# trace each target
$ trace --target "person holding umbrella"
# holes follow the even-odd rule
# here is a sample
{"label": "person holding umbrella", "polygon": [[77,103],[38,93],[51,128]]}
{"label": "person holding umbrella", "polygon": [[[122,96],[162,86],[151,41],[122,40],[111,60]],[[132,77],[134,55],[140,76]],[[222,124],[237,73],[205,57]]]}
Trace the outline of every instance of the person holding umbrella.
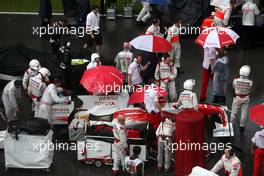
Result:
{"label": "person holding umbrella", "polygon": [[233,80],[233,87],[235,90],[235,95],[233,99],[232,109],[231,118],[231,122],[234,124],[236,117],[237,111],[238,113],[239,108],[241,108],[241,114],[240,127],[240,131],[243,132],[245,131],[246,120],[248,111],[250,96],[249,96],[251,88],[253,84],[253,82],[249,79],[248,78],[250,74],[250,66],[246,65],[245,65],[241,67],[239,72],[240,76],[239,78]]}
{"label": "person holding umbrella", "polygon": [[204,50],[204,57],[202,65],[202,77],[201,84],[200,101],[201,103],[205,101],[207,97],[206,98],[208,84],[211,78],[212,81],[213,77],[212,67],[216,61],[216,49],[213,47],[205,47]]}
{"label": "person holding umbrella", "polygon": [[213,85],[213,93],[214,97],[213,99],[213,103],[220,104],[224,105],[226,100],[226,96],[225,98],[227,83],[229,75],[228,62],[228,58],[226,55],[226,50],[222,48],[221,49],[217,49],[217,53],[218,58],[214,65],[213,64],[212,71],[214,72]]}
{"label": "person holding umbrella", "polygon": [[[252,141],[252,143],[251,152],[254,157],[254,163],[253,176],[259,176],[260,174],[261,168],[263,173],[264,172],[263,168],[264,162],[264,128],[261,124],[261,130],[256,132],[254,136],[251,141]],[[262,169],[261,167],[262,165]]]}

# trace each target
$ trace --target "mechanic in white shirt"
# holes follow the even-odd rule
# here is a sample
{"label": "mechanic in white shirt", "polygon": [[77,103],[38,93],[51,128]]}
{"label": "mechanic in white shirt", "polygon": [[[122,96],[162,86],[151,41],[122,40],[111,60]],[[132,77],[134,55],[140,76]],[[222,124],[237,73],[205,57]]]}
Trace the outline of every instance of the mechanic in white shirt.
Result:
{"label": "mechanic in white shirt", "polygon": [[128,85],[132,85],[136,87],[144,82],[143,81],[143,80],[141,76],[141,71],[145,71],[148,67],[150,65],[150,61],[144,66],[141,65],[142,60],[142,56],[143,55],[139,54],[137,56],[131,64],[129,65],[128,70]]}
{"label": "mechanic in white shirt", "polygon": [[102,44],[102,38],[101,33],[99,29],[100,15],[98,11],[98,7],[96,6],[95,5],[92,9],[92,11],[87,15],[86,22],[86,34],[88,34],[88,40],[86,44],[89,48],[90,47],[93,45],[93,41],[95,43],[96,47],[97,54],[98,53],[100,53],[100,48]]}
{"label": "mechanic in white shirt", "polygon": [[[225,9],[221,9],[217,7],[215,9],[214,19],[213,26],[220,26],[224,27],[228,25],[229,19],[232,12],[232,7],[231,2]],[[223,17],[219,17],[222,15],[218,16],[217,14],[223,14]]]}
{"label": "mechanic in white shirt", "polygon": [[264,130],[262,125],[261,127],[261,131],[257,131],[252,139],[252,146],[251,151],[253,156],[254,154],[254,167],[253,176],[259,176],[260,170],[264,171],[263,169],[264,159],[263,161],[264,155]]}
{"label": "mechanic in white shirt", "polygon": [[158,94],[156,90],[152,87],[151,87],[145,91],[144,99],[144,103],[147,111],[149,113],[156,113],[160,112],[160,107],[158,98]]}
{"label": "mechanic in white shirt", "polygon": [[259,15],[260,12],[257,6],[253,1],[254,0],[246,0],[245,4],[242,7],[242,12],[243,16],[242,17],[242,23],[244,31],[244,40],[245,48],[250,48],[254,47],[255,36],[254,33],[255,19],[255,15]]}
{"label": "mechanic in white shirt", "polygon": [[153,35],[162,35],[160,32],[160,25],[159,27],[160,23],[159,19],[153,19],[152,24],[152,25],[147,28],[146,33],[146,34]]}
{"label": "mechanic in white shirt", "polygon": [[144,102],[147,113],[147,117],[150,124],[154,129],[157,129],[161,121],[161,106],[159,102],[158,94],[156,88],[157,90],[157,85],[156,87],[153,83],[147,90],[145,90],[144,98]]}

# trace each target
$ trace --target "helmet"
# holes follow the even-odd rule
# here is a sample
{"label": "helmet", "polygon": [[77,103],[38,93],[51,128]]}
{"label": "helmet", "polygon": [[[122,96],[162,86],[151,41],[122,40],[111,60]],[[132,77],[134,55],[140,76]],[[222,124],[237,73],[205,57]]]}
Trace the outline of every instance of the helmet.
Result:
{"label": "helmet", "polygon": [[183,87],[185,90],[193,90],[193,89],[195,85],[195,80],[193,79],[189,79],[185,81]]}
{"label": "helmet", "polygon": [[38,60],[34,59],[32,59],[29,63],[29,67],[34,70],[39,70],[40,68],[40,64]]}
{"label": "helmet", "polygon": [[51,75],[49,70],[48,69],[43,67],[44,68],[40,68],[39,71],[39,73],[41,73],[43,77],[49,77]]}
{"label": "helmet", "polygon": [[240,76],[243,76],[248,77],[249,76],[251,71],[250,66],[246,65],[245,65],[241,67],[239,72]]}
{"label": "helmet", "polygon": [[95,62],[96,57],[97,58],[100,58],[99,54],[95,53],[94,52],[91,56],[91,62]]}

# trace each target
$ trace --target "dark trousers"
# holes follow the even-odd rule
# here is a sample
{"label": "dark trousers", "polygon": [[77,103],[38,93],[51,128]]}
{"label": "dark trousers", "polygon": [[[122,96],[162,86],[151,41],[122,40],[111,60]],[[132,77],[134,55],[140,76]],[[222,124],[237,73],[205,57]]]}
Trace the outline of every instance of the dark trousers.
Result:
{"label": "dark trousers", "polygon": [[252,49],[254,48],[256,43],[255,32],[255,26],[243,26],[243,36],[242,34],[243,40],[242,39],[244,46],[245,49]]}

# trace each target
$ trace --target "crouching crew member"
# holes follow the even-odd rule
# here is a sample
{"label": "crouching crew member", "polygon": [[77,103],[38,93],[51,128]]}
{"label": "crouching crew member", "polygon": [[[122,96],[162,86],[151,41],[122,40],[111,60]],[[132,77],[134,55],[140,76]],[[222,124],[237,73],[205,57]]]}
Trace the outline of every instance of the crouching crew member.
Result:
{"label": "crouching crew member", "polygon": [[37,115],[37,117],[43,118],[48,120],[49,124],[53,125],[52,124],[52,105],[57,104],[69,104],[70,102],[70,100],[65,97],[60,97],[58,96],[59,92],[57,91],[62,90],[58,88],[61,86],[61,80],[57,78],[56,77],[53,81],[53,83],[49,84],[44,93],[42,97],[40,102],[39,111]]}
{"label": "crouching crew member", "polygon": [[125,164],[124,168],[126,175],[133,176],[143,176],[144,174],[144,163],[139,158],[139,156],[141,152],[141,148],[138,146],[134,146],[133,151],[133,155],[129,157],[128,155],[125,159],[124,165]]}
{"label": "crouching crew member", "polygon": [[242,173],[242,167],[241,162],[238,157],[237,158],[232,148],[227,148],[229,149],[225,149],[224,155],[221,158],[215,165],[211,170],[212,172],[216,173],[223,168],[224,168],[225,173],[229,176],[243,176]]}

